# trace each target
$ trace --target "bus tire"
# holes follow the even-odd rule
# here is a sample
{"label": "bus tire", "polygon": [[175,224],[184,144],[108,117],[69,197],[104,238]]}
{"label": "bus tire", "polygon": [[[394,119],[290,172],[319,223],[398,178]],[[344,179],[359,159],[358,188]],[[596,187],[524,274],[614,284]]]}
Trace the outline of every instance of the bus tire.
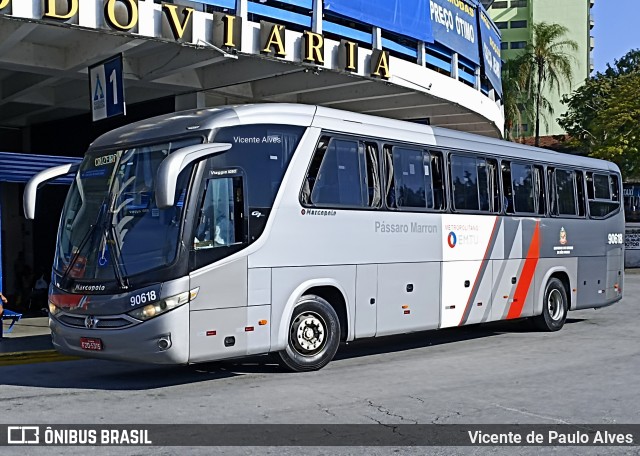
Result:
{"label": "bus tire", "polygon": [[567,293],[563,283],[559,279],[554,277],[548,281],[545,290],[543,303],[542,314],[533,318],[533,323],[539,330],[544,331],[551,332],[560,330],[564,325],[567,317],[568,305]]}
{"label": "bus tire", "polygon": [[287,346],[284,350],[278,353],[281,361],[281,366],[295,372],[319,370],[333,359],[340,343],[340,324],[338,316],[332,306],[324,299],[315,295],[304,295],[294,309],[289,325]]}

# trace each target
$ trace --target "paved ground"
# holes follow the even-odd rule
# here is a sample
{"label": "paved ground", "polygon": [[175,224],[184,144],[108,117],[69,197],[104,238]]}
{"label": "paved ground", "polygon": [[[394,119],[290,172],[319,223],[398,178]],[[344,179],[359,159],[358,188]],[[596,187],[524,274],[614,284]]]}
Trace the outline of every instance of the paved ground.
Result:
{"label": "paved ground", "polygon": [[[456,330],[446,330],[351,344],[341,349],[336,360],[317,373],[285,374],[261,357],[241,363],[214,363],[192,367],[167,368],[87,360],[0,367],[0,402],[4,411],[0,423],[288,423],[472,423],[476,424],[533,423],[590,423],[595,424],[640,423],[640,274],[628,274],[624,301],[606,309],[572,312],[565,328],[557,333],[530,332],[524,324],[495,324]],[[220,454],[542,454],[640,454],[640,448],[466,448],[217,448]],[[212,448],[125,448],[117,454],[212,454]],[[86,454],[86,448],[31,448],[30,454]],[[101,448],[96,454],[113,454],[116,448]],[[16,448],[2,454],[22,454]]]}

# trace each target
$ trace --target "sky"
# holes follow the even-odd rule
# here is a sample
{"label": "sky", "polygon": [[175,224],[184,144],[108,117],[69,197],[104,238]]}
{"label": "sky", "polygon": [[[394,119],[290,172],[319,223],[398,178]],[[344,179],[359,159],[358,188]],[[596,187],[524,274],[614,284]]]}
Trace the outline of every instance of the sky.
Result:
{"label": "sky", "polygon": [[592,10],[595,26],[591,33],[595,40],[595,48],[593,53],[595,70],[601,72],[605,70],[607,62],[613,64],[614,60],[620,58],[632,49],[640,49],[640,0],[596,0]]}

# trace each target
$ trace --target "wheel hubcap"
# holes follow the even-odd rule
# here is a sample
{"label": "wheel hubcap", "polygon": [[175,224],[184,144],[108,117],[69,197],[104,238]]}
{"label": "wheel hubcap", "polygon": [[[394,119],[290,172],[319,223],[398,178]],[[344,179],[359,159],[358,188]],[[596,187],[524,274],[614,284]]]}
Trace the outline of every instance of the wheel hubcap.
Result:
{"label": "wheel hubcap", "polygon": [[563,299],[561,293],[557,289],[553,289],[549,295],[547,303],[548,311],[550,316],[552,320],[556,321],[560,320],[562,315],[563,309]]}
{"label": "wheel hubcap", "polygon": [[293,347],[300,354],[306,356],[311,356],[321,351],[325,344],[326,340],[326,324],[323,318],[314,312],[304,312],[296,317],[296,319],[292,322],[290,334]]}

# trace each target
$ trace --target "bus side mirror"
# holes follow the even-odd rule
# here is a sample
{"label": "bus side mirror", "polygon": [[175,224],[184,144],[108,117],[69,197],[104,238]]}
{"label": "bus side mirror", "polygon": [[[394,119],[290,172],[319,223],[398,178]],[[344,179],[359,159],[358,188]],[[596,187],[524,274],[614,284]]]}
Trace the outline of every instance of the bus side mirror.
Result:
{"label": "bus side mirror", "polygon": [[41,171],[31,178],[26,185],[23,196],[23,205],[25,217],[31,220],[35,218],[35,214],[37,191],[40,185],[54,179],[68,174],[75,173],[78,171],[80,164],[76,163],[57,166]]}
{"label": "bus side mirror", "polygon": [[164,209],[175,206],[175,195],[177,182],[180,172],[193,163],[230,149],[233,144],[225,143],[212,143],[185,147],[171,154],[163,160],[158,169],[157,174],[155,194],[156,202],[156,206],[160,209]]}

